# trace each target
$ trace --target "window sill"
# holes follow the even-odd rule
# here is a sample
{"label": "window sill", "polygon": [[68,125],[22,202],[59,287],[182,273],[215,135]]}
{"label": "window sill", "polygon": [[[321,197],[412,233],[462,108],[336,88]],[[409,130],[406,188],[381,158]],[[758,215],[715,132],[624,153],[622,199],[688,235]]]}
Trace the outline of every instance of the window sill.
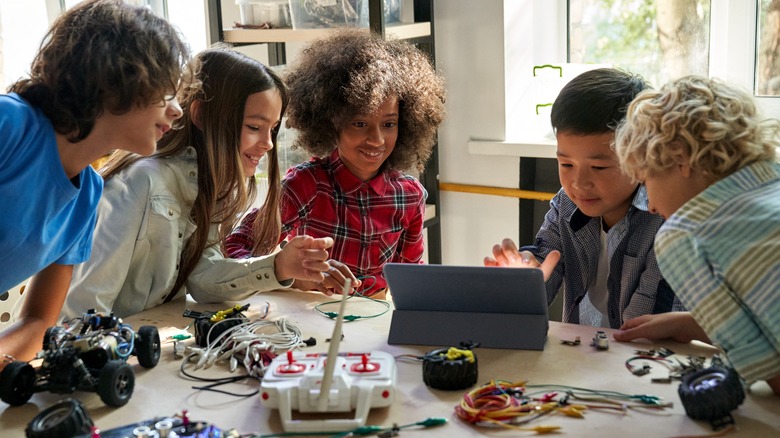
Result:
{"label": "window sill", "polygon": [[556,141],[550,139],[540,138],[542,139],[522,142],[514,142],[490,140],[471,140],[467,141],[469,154],[476,155],[508,156],[517,157],[544,158],[556,158]]}

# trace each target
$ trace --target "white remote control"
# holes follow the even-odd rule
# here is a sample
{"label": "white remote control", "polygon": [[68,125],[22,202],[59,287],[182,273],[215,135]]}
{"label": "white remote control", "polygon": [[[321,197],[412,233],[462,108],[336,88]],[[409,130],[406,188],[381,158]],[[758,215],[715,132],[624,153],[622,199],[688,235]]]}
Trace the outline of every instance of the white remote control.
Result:
{"label": "white remote control", "polygon": [[[332,383],[329,392],[325,397],[324,410],[321,401],[321,390],[327,358],[325,354],[307,354],[289,351],[286,355],[277,356],[272,362],[261,382],[261,401],[264,406],[279,409],[284,429],[290,432],[341,431],[364,426],[369,410],[376,407],[386,407],[393,403],[396,378],[396,367],[395,360],[390,354],[380,351],[365,353],[341,353],[336,358]],[[354,419],[293,421],[292,416],[293,410],[303,413],[355,412]]]}
{"label": "white remote control", "polygon": [[[346,431],[365,426],[370,408],[390,406],[395,399],[396,367],[395,358],[388,353],[380,351],[361,353],[338,353],[345,303],[350,285],[348,280],[342,295],[340,312],[335,327],[328,355],[316,353],[309,354],[299,351],[290,351],[273,359],[262,379],[260,391],[262,405],[278,409],[284,430],[288,432]],[[341,413],[355,411],[354,419],[293,420],[292,415],[293,410],[303,413]]]}

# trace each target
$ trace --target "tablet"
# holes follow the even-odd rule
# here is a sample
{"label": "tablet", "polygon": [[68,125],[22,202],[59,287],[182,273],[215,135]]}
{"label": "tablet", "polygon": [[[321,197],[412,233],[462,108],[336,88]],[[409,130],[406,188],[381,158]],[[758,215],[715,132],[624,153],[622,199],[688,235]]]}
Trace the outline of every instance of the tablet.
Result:
{"label": "tablet", "polygon": [[548,331],[548,316],[545,285],[542,270],[535,268],[511,268],[388,263],[383,267],[394,305],[388,340],[389,344],[433,345],[442,347],[459,346],[461,342],[474,342],[485,348],[526,349],[543,350]]}

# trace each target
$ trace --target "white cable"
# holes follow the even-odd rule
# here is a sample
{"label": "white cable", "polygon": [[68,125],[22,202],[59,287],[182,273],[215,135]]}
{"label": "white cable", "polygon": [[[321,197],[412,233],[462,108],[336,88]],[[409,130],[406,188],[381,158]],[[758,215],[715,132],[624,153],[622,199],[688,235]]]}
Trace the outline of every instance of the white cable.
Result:
{"label": "white cable", "polygon": [[[253,376],[261,377],[267,367],[263,365],[261,361],[263,353],[272,353],[283,352],[304,345],[300,330],[284,318],[280,318],[274,321],[262,320],[251,321],[247,319],[243,322],[227,329],[205,347],[201,348],[192,348],[192,355],[198,358],[195,369],[207,368],[217,362],[227,361],[232,372],[236,369],[238,363],[243,364],[248,373]],[[273,327],[279,332],[275,333],[263,333],[262,331],[269,327]],[[213,324],[207,335],[207,339],[211,337],[211,332],[217,324]]]}

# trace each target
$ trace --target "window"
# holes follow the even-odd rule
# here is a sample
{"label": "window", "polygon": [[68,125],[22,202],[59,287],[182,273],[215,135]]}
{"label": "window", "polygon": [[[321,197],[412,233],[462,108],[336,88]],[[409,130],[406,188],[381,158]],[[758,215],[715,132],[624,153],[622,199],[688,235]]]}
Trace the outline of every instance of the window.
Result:
{"label": "window", "polygon": [[44,1],[34,1],[24,2],[13,0],[0,0],[0,93],[5,93],[9,85],[26,76],[33,58],[48,27],[48,18],[46,5]]}
{"label": "window", "polygon": [[780,96],[780,0],[760,0],[758,19],[758,29],[756,79],[755,95],[760,96]]}
{"label": "window", "polygon": [[[77,4],[81,0],[0,0],[0,92],[4,93],[7,88],[18,79],[26,76],[30,65],[50,24],[58,13]],[[194,2],[190,0],[126,0],[135,4],[148,6],[159,15],[166,18],[181,31],[194,54],[207,47],[207,25],[205,15],[205,2]]]}
{"label": "window", "polygon": [[569,59],[575,63],[607,63],[643,75],[653,86],[659,86],[674,78],[690,74],[708,75],[710,19],[710,0],[569,0]]}

